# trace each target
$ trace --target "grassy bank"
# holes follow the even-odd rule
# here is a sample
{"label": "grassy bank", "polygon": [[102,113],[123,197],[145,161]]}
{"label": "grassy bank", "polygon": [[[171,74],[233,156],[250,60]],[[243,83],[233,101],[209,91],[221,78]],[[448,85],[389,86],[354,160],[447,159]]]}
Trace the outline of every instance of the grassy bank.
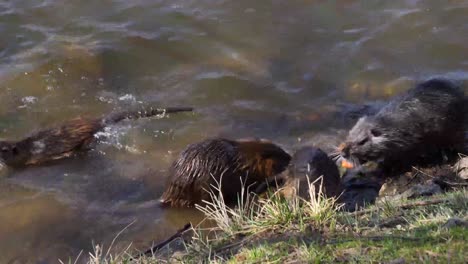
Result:
{"label": "grassy bank", "polygon": [[215,201],[200,209],[206,214],[207,218],[215,222],[216,226],[208,230],[193,229],[192,239],[177,250],[176,241],[150,256],[132,260],[129,250],[116,255],[104,254],[99,250],[87,260],[89,264],[108,263],[198,263],[204,262],[219,263],[316,263],[353,262],[432,263],[464,263],[468,257],[468,228],[464,220],[468,220],[468,191],[460,190],[419,200],[383,201],[364,210],[353,213],[341,212],[340,207],[334,199],[327,199],[311,184],[310,192],[312,199],[304,200],[297,198],[286,200],[276,193],[271,195],[270,199],[248,199],[241,201],[235,209],[224,206],[223,197],[213,197]]}

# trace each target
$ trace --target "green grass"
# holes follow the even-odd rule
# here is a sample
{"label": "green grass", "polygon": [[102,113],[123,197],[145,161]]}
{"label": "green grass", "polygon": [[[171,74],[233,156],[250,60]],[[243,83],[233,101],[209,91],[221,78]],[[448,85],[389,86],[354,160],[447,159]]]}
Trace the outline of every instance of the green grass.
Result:
{"label": "green grass", "polygon": [[354,262],[358,263],[367,262],[386,262],[403,258],[409,263],[445,263],[449,261],[453,263],[463,263],[467,257],[468,243],[464,242],[468,239],[468,229],[459,227],[441,230],[436,224],[416,229],[410,232],[396,232],[391,235],[362,236],[358,237],[336,234],[337,238],[318,242],[308,242],[301,239],[292,238],[288,240],[270,243],[266,241],[258,245],[244,248],[227,260],[231,263],[249,263],[282,262],[295,261],[317,263]]}
{"label": "green grass", "polygon": [[98,249],[88,261],[89,264],[138,263],[294,263],[300,262],[313,263],[334,263],[338,262],[357,263],[377,263],[403,259],[408,263],[465,263],[468,256],[468,227],[443,227],[447,220],[454,217],[468,219],[468,192],[463,190],[418,200],[404,201],[384,201],[372,206],[359,213],[340,212],[335,200],[325,198],[320,189],[316,190],[311,183],[310,192],[312,199],[306,200],[299,198],[286,199],[281,196],[279,191],[271,194],[268,199],[259,199],[255,197],[248,197],[235,208],[225,206],[222,196],[213,196],[214,200],[205,207],[198,208],[206,214],[208,220],[215,222],[215,226],[209,230],[195,229],[194,236],[184,249],[177,252],[177,257],[171,253],[141,258],[130,263],[130,250],[113,255]]}

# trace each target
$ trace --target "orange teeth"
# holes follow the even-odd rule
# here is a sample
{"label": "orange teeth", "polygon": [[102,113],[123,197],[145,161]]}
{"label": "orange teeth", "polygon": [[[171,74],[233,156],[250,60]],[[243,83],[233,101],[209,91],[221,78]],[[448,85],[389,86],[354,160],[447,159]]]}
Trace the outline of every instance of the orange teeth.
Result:
{"label": "orange teeth", "polygon": [[344,168],[348,169],[352,169],[354,166],[352,163],[344,159],[343,159],[341,163],[341,166]]}
{"label": "orange teeth", "polygon": [[342,143],[338,146],[338,150],[341,151],[346,147],[346,143]]}

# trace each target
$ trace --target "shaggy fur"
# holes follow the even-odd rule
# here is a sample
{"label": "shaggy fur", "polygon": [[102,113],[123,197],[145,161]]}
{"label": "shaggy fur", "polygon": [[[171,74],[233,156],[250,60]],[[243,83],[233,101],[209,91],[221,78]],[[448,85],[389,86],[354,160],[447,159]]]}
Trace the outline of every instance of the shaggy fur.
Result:
{"label": "shaggy fur", "polygon": [[190,145],[180,154],[178,158],[171,166],[169,179],[167,187],[162,196],[162,204],[179,207],[189,207],[200,203],[204,200],[210,201],[209,190],[214,191],[218,181],[221,183],[221,192],[226,203],[236,202],[243,185],[253,191],[259,183],[282,172],[288,165],[291,158],[284,150],[272,143],[260,140],[248,141],[236,141],[217,138],[219,139],[210,139]]}
{"label": "shaggy fur", "polygon": [[341,147],[341,156],[357,164],[362,164],[368,161],[373,161],[379,163],[380,167],[386,169],[398,167],[402,168],[426,162],[440,156],[442,152],[448,153],[452,151],[463,151],[465,126],[464,122],[466,115],[464,105],[467,101],[461,88],[448,80],[440,79],[432,79],[421,83],[403,95],[396,98],[383,108],[375,115],[361,118],[350,131],[345,143]]}

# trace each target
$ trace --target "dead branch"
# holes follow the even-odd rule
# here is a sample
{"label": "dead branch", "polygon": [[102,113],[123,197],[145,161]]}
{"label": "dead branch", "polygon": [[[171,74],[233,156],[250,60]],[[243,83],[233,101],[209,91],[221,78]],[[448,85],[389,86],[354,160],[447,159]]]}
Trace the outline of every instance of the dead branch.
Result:
{"label": "dead branch", "polygon": [[187,223],[173,235],[167,239],[155,245],[149,249],[144,252],[137,255],[131,258],[131,260],[135,260],[141,257],[146,256],[152,256],[154,253],[162,248],[177,238],[181,237],[186,231],[192,228],[192,227],[191,223]]}

